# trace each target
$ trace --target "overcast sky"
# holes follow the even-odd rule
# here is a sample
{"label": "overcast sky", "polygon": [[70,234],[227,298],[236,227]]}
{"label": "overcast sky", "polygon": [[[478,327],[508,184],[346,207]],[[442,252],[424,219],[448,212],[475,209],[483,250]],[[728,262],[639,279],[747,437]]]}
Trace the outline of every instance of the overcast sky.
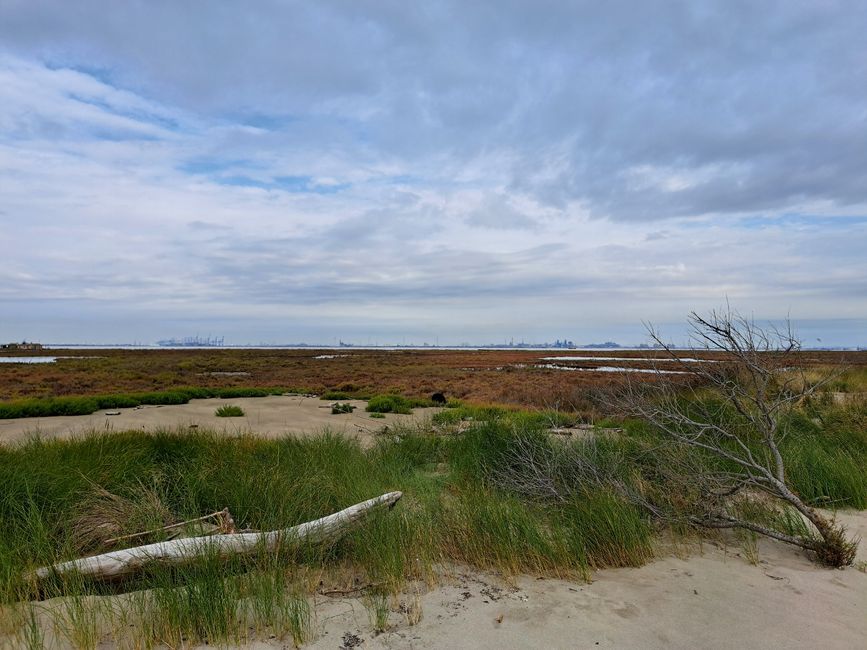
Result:
{"label": "overcast sky", "polygon": [[0,340],[33,339],[49,342],[129,342],[212,333],[234,343],[310,341],[482,343],[507,339],[641,342],[643,319],[676,329],[690,310],[705,311],[726,301],[758,319],[794,318],[807,344],[867,345],[867,3],[856,1],[585,2],[229,1],[148,2],[0,0]]}

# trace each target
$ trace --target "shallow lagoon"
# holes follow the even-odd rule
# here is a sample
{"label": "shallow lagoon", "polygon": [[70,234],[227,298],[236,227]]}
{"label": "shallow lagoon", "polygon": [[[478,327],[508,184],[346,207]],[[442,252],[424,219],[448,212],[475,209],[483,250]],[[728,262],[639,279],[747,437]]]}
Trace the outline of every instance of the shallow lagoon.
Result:
{"label": "shallow lagoon", "polygon": [[41,363],[55,363],[58,357],[50,356],[46,356],[30,357],[22,356],[20,357],[0,357],[0,363],[24,363],[28,364]]}

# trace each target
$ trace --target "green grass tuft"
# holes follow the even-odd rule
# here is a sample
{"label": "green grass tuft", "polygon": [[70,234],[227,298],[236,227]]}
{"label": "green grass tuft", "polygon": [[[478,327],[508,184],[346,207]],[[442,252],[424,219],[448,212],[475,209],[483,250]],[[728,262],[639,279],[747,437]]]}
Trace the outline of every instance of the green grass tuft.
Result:
{"label": "green grass tuft", "polygon": [[366,409],[367,412],[376,413],[387,413],[410,414],[413,408],[425,408],[435,406],[433,402],[427,399],[411,398],[396,394],[384,394],[371,397],[368,402]]}
{"label": "green grass tuft", "polygon": [[245,415],[244,411],[240,406],[234,405],[224,405],[216,408],[215,415],[218,417],[241,417]]}
{"label": "green grass tuft", "polygon": [[379,395],[371,398],[366,407],[366,412],[383,413],[393,413],[410,414],[412,411],[412,403],[407,399],[398,395]]}

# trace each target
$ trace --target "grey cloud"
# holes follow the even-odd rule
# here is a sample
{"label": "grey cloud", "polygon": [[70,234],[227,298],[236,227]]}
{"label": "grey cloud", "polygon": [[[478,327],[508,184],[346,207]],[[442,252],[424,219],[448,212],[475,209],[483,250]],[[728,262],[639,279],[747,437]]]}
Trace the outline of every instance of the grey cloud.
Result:
{"label": "grey cloud", "polygon": [[208,221],[195,220],[189,222],[186,226],[191,230],[208,232],[217,231],[224,232],[232,229],[231,227],[223,224],[207,222]]}
{"label": "grey cloud", "polygon": [[[317,114],[322,135],[337,130],[348,147],[369,146],[377,156],[396,157],[412,168],[433,155],[467,164],[494,148],[510,152],[513,162],[502,170],[514,187],[558,207],[580,200],[595,216],[629,220],[762,209],[785,209],[813,199],[845,206],[867,202],[867,124],[866,7],[859,2],[800,3],[701,2],[697,3],[565,2],[430,3],[421,7],[398,2],[334,2],[314,3],[166,3],[105,6],[100,2],[53,5],[18,3],[3,9],[0,32],[7,49],[103,70],[117,83],[168,99],[199,113],[234,118],[252,112],[296,118]],[[704,166],[715,169],[704,183],[678,193],[651,187],[635,192],[622,174],[640,164],[669,169]],[[570,141],[557,170],[546,170],[546,151]]]}
{"label": "grey cloud", "polygon": [[485,204],[468,215],[466,221],[469,225],[492,229],[517,230],[531,230],[538,225],[536,221],[514,206],[501,196],[492,196]]}
{"label": "grey cloud", "polygon": [[520,294],[549,295],[580,283],[580,279],[547,268],[547,263],[565,253],[562,245],[539,246],[507,254],[498,254],[441,247],[426,252],[417,243],[395,240],[377,247],[360,246],[350,234],[338,247],[333,239],[326,237],[302,237],[225,239],[220,246],[203,249],[178,244],[187,252],[193,281],[196,286],[212,288],[213,296],[220,294],[242,296],[244,300],[268,304],[290,303],[295,304],[349,303],[367,305],[379,302],[387,304],[397,301],[460,299],[469,301]]}

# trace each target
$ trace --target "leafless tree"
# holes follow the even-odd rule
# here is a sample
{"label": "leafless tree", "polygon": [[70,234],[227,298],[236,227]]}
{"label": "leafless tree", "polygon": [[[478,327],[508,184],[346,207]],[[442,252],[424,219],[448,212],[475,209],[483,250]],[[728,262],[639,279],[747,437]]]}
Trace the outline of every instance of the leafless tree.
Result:
{"label": "leafless tree", "polygon": [[[836,566],[852,564],[857,543],[847,539],[843,528],[805,502],[792,488],[787,478],[780,442],[786,437],[788,416],[833,376],[829,373],[818,379],[808,374],[802,362],[801,346],[788,323],[784,329],[760,326],[729,308],[702,316],[694,312],[689,317],[691,348],[712,352],[696,360],[694,352],[684,353],[665,341],[656,329],[649,327],[650,336],[665,354],[667,363],[658,363],[659,374],[650,381],[625,381],[616,403],[621,409],[650,423],[674,447],[697,449],[722,461],[713,468],[686,460],[690,454],[672,454],[674,465],[666,471],[691,484],[698,495],[698,505],[689,516],[690,522],[713,528],[741,528],[810,550],[825,564]],[[743,514],[744,498],[763,494],[776,504],[790,506],[810,524],[799,533],[779,530]]]}

